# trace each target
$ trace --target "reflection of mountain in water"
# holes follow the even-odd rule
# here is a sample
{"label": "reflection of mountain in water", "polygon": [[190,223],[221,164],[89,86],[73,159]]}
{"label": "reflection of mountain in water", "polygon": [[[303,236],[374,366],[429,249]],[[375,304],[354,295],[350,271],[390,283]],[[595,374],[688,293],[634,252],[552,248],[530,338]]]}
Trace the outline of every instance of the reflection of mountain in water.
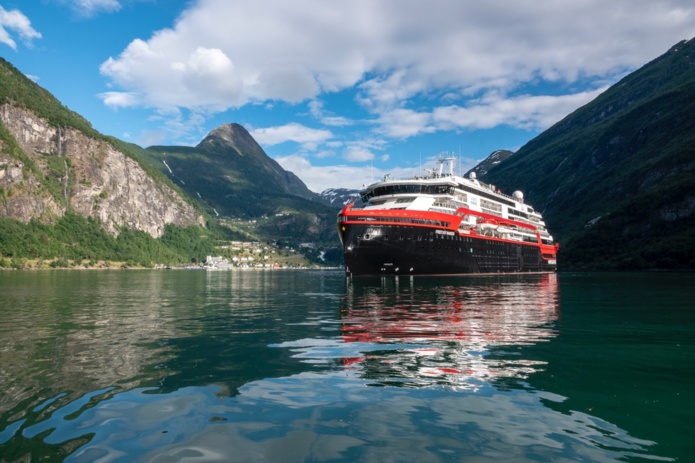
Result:
{"label": "reflection of mountain in water", "polygon": [[491,382],[503,379],[523,379],[541,368],[545,362],[522,358],[519,347],[546,341],[556,335],[553,326],[558,317],[558,293],[557,276],[553,274],[516,277],[424,280],[379,280],[379,285],[359,280],[349,282],[342,310],[342,329],[344,342],[365,343],[364,356],[343,359],[346,365],[363,370],[363,376],[381,385],[421,386],[433,384],[445,384],[476,389],[484,381]]}
{"label": "reflection of mountain in water", "polygon": [[[36,338],[43,347],[62,335],[68,347],[92,348],[82,355],[99,357],[92,368],[80,370],[87,379],[98,365],[109,367],[104,349],[132,355],[137,376],[97,389],[81,390],[78,382],[71,391],[65,384],[77,375],[60,367],[50,374],[50,386],[38,391],[35,371],[46,365],[45,359],[4,385],[26,384],[25,396],[8,393],[0,398],[13,407],[0,415],[0,461],[211,461],[429,461],[598,462],[668,460],[654,453],[654,442],[634,437],[629,431],[591,412],[580,388],[567,395],[554,382],[538,383],[567,364],[561,357],[586,346],[574,344],[559,352],[572,315],[563,299],[563,336],[554,339],[557,319],[557,285],[554,277],[477,278],[355,281],[345,289],[343,273],[305,272],[163,272],[102,274],[94,272],[81,291],[69,290],[73,307],[62,296],[56,305],[47,302],[39,321],[54,313],[61,324],[47,325]],[[104,313],[112,320],[103,347],[98,342]],[[12,321],[26,327],[30,306],[22,306],[21,317]],[[522,380],[542,368],[550,371],[532,377],[533,386]],[[106,293],[93,298],[95,283]],[[113,382],[114,372],[103,376]],[[75,329],[77,321],[87,328]],[[51,327],[58,336],[49,337]]]}

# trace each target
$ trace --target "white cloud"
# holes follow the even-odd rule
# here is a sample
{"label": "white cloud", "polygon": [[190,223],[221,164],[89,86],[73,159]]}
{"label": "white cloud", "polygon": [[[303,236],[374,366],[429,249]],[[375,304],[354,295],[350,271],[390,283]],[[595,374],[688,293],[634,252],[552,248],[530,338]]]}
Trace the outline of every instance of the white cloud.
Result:
{"label": "white cloud", "polygon": [[267,100],[281,100],[291,103],[298,103],[307,99],[312,98],[320,93],[319,86],[309,67],[304,63],[288,58],[272,60],[264,63],[258,70],[255,81],[251,84],[247,84],[248,94],[248,99]]}
{"label": "white cloud", "polygon": [[606,88],[602,88],[597,90],[559,96],[540,96],[526,95],[510,98],[503,98],[499,96],[483,99],[468,107],[450,106],[435,108],[432,113],[432,123],[440,130],[471,129],[486,129],[502,125],[523,129],[544,130],[576,109],[597,97]]}
{"label": "white cloud", "polygon": [[375,155],[368,149],[364,147],[360,146],[349,146],[345,151],[343,156],[347,161],[354,162],[360,162],[369,161],[375,159]]}
{"label": "white cloud", "polygon": [[468,106],[453,105],[436,107],[429,111],[418,112],[406,109],[397,109],[382,113],[378,120],[378,132],[393,138],[403,139],[436,131],[488,129],[504,125],[520,129],[543,130],[560,120],[568,114],[597,97],[605,88],[561,96],[540,96],[528,95],[506,98],[501,95],[491,95],[471,102]]}
{"label": "white cloud", "polygon": [[[366,166],[341,165],[321,166],[312,165],[309,159],[299,155],[288,155],[288,156],[274,158],[283,168],[296,174],[307,186],[310,190],[319,193],[329,188],[339,188],[360,189],[383,178],[388,173],[393,179],[408,178],[424,173],[419,168],[409,167],[393,167],[385,169],[373,164]],[[432,167],[435,161],[431,160],[433,164],[425,167]],[[473,167],[473,163],[466,168]]]}
{"label": "white cloud", "polygon": [[291,155],[274,158],[285,170],[293,172],[305,183],[310,190],[319,193],[329,188],[342,188],[359,189],[380,179],[388,172],[394,178],[408,177],[416,174],[414,168],[392,168],[387,171],[375,166],[360,166],[342,165],[320,166],[312,165],[307,158],[297,155]]}
{"label": "white cloud", "polygon": [[129,107],[136,106],[140,103],[140,99],[137,94],[129,92],[105,92],[98,95],[106,105],[114,109],[122,107]]}
{"label": "white cloud", "polygon": [[[355,0],[340,2],[317,0],[230,2],[226,0],[195,0],[171,27],[132,41],[124,51],[102,63],[101,70],[115,88],[103,100],[112,106],[135,105],[168,110],[183,108],[205,115],[258,102],[270,105],[310,101],[310,114],[326,127],[347,127],[358,123],[339,113],[327,111],[320,99],[347,89],[367,112],[380,135],[400,139],[446,130],[486,128],[502,125],[520,128],[545,128],[593,96],[597,91],[551,96],[534,95],[509,97],[526,88],[552,83],[562,90],[581,82],[580,89],[596,89],[658,56],[679,40],[695,37],[695,4],[690,0],[582,0],[541,2],[534,0],[467,2],[404,0]],[[300,126],[287,125],[257,133],[271,145],[290,139],[318,149],[325,137],[301,142],[291,136]],[[375,156],[370,149],[347,148],[345,159],[363,160]],[[107,7],[117,1],[84,1],[80,4]]]}
{"label": "white cloud", "polygon": [[301,156],[295,155],[274,158],[284,169],[294,173],[305,183],[310,190],[319,193],[329,188],[359,188],[360,184],[358,179],[364,178],[365,174],[365,168],[352,166],[341,165],[337,165],[322,167],[312,165],[309,160]]}
{"label": "white cloud", "polygon": [[155,115],[152,115],[149,119],[153,121],[158,121],[158,128],[154,130],[147,129],[142,131],[138,139],[137,143],[143,146],[149,146],[153,144],[160,144],[173,138],[177,140],[177,144],[185,146],[192,146],[197,145],[200,141],[200,136],[204,130],[205,117],[198,113],[185,111],[176,109],[159,110]]}
{"label": "white cloud", "polygon": [[379,112],[388,109],[399,107],[412,96],[428,89],[427,88],[429,77],[421,79],[414,76],[411,69],[406,68],[402,69],[396,69],[389,73],[371,78],[360,84],[359,88],[363,94],[358,99],[362,105],[373,111]]}
{"label": "white cloud", "polygon": [[[479,2],[422,2],[418,0],[325,2],[319,0],[232,2],[224,0],[198,0],[180,17],[173,29],[161,30],[147,41],[135,40],[121,55],[104,63],[102,72],[127,91],[143,92],[151,105],[187,106],[212,101],[211,95],[217,95],[221,105],[230,107],[252,101],[281,100],[293,103],[360,84],[364,102],[373,108],[394,107],[416,94],[436,89],[508,88],[533,79],[574,81],[580,76],[601,76],[641,65],[674,43],[674,38],[688,38],[695,34],[695,5],[688,0],[647,1],[615,0],[607,3],[602,0],[540,3],[533,0],[519,0],[511,8],[506,0]],[[230,61],[217,71],[223,72],[234,90],[220,84],[217,74],[186,72],[197,50],[215,50]],[[215,84],[212,89],[196,81],[212,78]],[[157,82],[165,82],[166,92],[157,91]]]}
{"label": "white cloud", "polygon": [[146,130],[141,132],[138,141],[143,146],[147,146],[158,145],[162,143],[166,140],[168,134],[164,131],[148,131]]}
{"label": "white cloud", "polygon": [[427,133],[431,133],[435,131],[435,127],[431,125],[431,115],[427,112],[417,112],[413,110],[399,108],[389,111],[383,112],[378,119],[377,123],[379,127],[377,131],[389,137],[403,139]]}
{"label": "white cloud", "polygon": [[290,141],[301,144],[306,149],[313,150],[320,144],[328,140],[333,136],[331,132],[327,130],[315,129],[310,128],[297,123],[292,123],[281,126],[254,129],[249,132],[259,144],[266,146],[271,146]]}
{"label": "white cloud", "polygon": [[325,125],[337,127],[342,127],[352,125],[354,122],[345,117],[333,115],[324,110],[323,103],[318,100],[313,100],[309,102],[310,114]]}
{"label": "white cloud", "polygon": [[30,47],[32,39],[39,39],[43,36],[33,28],[30,21],[23,13],[18,10],[6,10],[0,5],[0,43],[4,43],[16,51],[17,45],[11,35],[11,31],[15,33]]}
{"label": "white cloud", "polygon": [[226,109],[226,103],[218,104],[219,100],[226,102],[233,102],[239,100],[240,89],[241,83],[237,80],[229,77],[235,75],[235,70],[232,62],[223,51],[217,48],[210,48],[198,47],[188,58],[186,62],[176,63],[176,71],[181,73],[182,83],[197,97],[194,106],[214,107],[219,104],[221,109]]}
{"label": "white cloud", "polygon": [[[212,111],[220,111],[243,103],[241,92],[241,83],[237,78],[234,64],[224,52],[217,48],[196,47],[185,55],[177,55],[175,60],[170,60],[149,43],[141,40],[133,40],[116,61],[110,58],[101,65],[100,72],[109,76],[121,87],[132,89],[122,93],[143,95],[139,103],[152,107],[161,108],[186,107],[193,110]],[[117,92],[109,92],[112,97]],[[166,72],[161,72],[164,65]]]}
{"label": "white cloud", "polygon": [[350,162],[362,162],[371,161],[377,158],[374,151],[383,151],[388,142],[384,139],[367,137],[362,136],[355,140],[350,140],[344,143],[343,156],[344,159]]}
{"label": "white cloud", "polygon": [[81,17],[88,18],[92,17],[99,13],[104,12],[108,13],[120,11],[121,5],[118,0],[61,0],[61,3],[63,3],[70,7],[74,13]]}
{"label": "white cloud", "polygon": [[331,149],[325,149],[327,150],[322,150],[315,153],[314,156],[319,159],[332,157],[336,155],[335,151]]}

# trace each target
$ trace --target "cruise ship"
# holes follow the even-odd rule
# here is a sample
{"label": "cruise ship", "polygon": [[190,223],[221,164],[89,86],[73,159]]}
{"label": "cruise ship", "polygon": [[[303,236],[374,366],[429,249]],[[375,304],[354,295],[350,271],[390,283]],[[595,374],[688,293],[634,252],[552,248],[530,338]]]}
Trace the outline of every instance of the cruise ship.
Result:
{"label": "cruise ship", "polygon": [[466,177],[453,174],[455,158],[440,158],[438,168],[427,171],[427,175],[401,180],[393,180],[388,176],[360,191],[360,199],[346,206],[338,215],[338,229],[344,252],[345,271],[347,276],[505,274],[521,273],[550,273],[556,271],[559,244],[554,242],[539,212],[524,202],[523,194],[517,190],[510,196],[491,185],[479,181],[473,172]]}

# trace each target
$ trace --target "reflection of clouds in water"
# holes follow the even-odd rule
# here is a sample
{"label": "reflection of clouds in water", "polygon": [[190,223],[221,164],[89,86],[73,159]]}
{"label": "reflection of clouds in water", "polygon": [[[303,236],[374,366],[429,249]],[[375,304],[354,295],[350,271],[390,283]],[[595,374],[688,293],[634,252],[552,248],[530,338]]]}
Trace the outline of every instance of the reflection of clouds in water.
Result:
{"label": "reflection of clouds in water", "polygon": [[349,369],[328,374],[308,373],[269,380],[254,381],[242,387],[237,397],[226,397],[218,388],[185,388],[169,394],[156,394],[146,390],[135,390],[117,394],[91,407],[72,407],[71,415],[58,411],[53,419],[28,427],[24,432],[34,435],[47,432],[47,443],[69,442],[91,433],[91,440],[75,451],[66,461],[138,461],[155,463],[177,461],[284,461],[360,461],[375,462],[404,461],[467,461],[486,462],[577,461],[614,462],[632,455],[641,456],[651,442],[635,439],[610,423],[582,413],[563,414],[543,405],[548,401],[557,402],[565,399],[556,395],[518,390],[502,392],[487,384],[474,393],[444,388],[385,388],[363,387],[363,382]]}
{"label": "reflection of clouds in water", "polygon": [[[614,462],[635,455],[641,458],[660,459],[647,453],[652,442],[635,439],[616,426],[585,413],[555,411],[565,397],[537,391],[520,381],[542,368],[545,363],[526,357],[524,347],[554,338],[558,316],[556,281],[530,278],[508,284],[455,285],[432,280],[394,287],[393,279],[380,286],[351,285],[340,303],[341,318],[337,321],[334,308],[324,305],[325,292],[313,291],[304,303],[317,303],[316,321],[299,316],[297,323],[341,325],[342,332],[313,337],[311,332],[300,330],[287,341],[268,346],[276,352],[287,350],[295,359],[310,364],[302,374],[284,373],[258,380],[275,372],[258,374],[237,389],[194,386],[163,394],[159,389],[136,389],[124,392],[111,388],[95,391],[70,402],[65,398],[41,405],[48,411],[0,431],[0,446],[15,433],[63,448],[67,462],[98,461],[106,462],[237,461],[364,461],[369,462],[416,461],[517,462],[560,461]],[[258,279],[235,280],[219,278],[205,296],[221,307],[251,307],[244,292],[226,291],[227,286],[256,284]],[[264,319],[276,316],[277,306],[262,303]],[[499,387],[505,378],[514,378],[514,387]],[[232,323],[225,323],[218,329],[228,330]],[[264,301],[274,289],[260,295]],[[236,347],[250,353],[246,344]],[[224,342],[231,343],[235,338],[229,335]]]}

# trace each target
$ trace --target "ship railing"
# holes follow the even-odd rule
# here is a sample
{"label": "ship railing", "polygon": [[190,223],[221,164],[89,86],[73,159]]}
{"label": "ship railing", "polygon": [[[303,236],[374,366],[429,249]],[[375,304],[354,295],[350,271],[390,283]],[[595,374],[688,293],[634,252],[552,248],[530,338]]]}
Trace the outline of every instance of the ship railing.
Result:
{"label": "ship railing", "polygon": [[[389,175],[380,180],[375,181],[364,187],[360,190],[366,190],[375,185],[384,181],[394,182],[395,181],[414,181],[421,180],[442,179],[451,178],[453,182],[459,183],[454,177],[465,178],[459,175],[446,173],[440,174],[436,172],[432,173],[428,173],[427,175],[416,175],[416,174],[408,176],[392,177]],[[505,198],[510,199],[516,202],[517,201],[514,197],[503,192],[495,187],[495,185],[482,182],[476,179],[475,184],[482,190],[488,191]]]}

